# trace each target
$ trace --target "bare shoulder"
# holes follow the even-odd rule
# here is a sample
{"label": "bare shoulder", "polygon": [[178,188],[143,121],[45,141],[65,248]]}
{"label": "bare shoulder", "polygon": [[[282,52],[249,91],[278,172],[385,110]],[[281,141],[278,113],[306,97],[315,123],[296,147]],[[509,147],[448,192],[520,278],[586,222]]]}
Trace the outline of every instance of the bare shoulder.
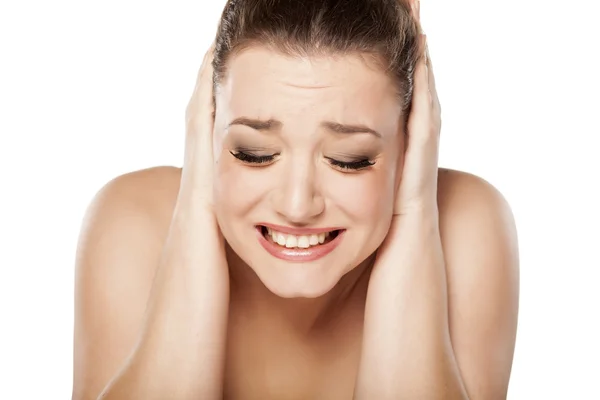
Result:
{"label": "bare shoulder", "polygon": [[457,232],[448,232],[458,227],[472,231],[484,230],[488,228],[494,228],[489,233],[505,234],[510,235],[512,239],[516,239],[516,230],[513,216],[510,206],[500,191],[489,182],[482,178],[466,172],[448,169],[440,169],[438,176],[438,203],[442,235]]}
{"label": "bare shoulder", "polygon": [[102,206],[108,208],[118,208],[126,206],[128,211],[137,210],[145,214],[162,219],[164,213],[169,207],[174,205],[178,191],[181,172],[181,168],[162,166],[135,171],[116,177],[100,189],[91,206],[91,210],[95,212],[95,206]]}
{"label": "bare shoulder", "polygon": [[495,252],[490,254],[502,253],[502,259],[513,261],[503,267],[513,269],[517,267],[518,249],[516,225],[510,205],[500,191],[489,182],[482,178],[466,172],[447,169],[440,169],[438,177],[438,204],[440,220],[440,231],[446,256],[451,256],[456,252],[465,253],[473,256],[479,252]]}
{"label": "bare shoulder", "polygon": [[481,205],[488,204],[497,211],[510,212],[510,208],[503,195],[493,184],[478,176],[470,173],[456,170],[440,168],[438,176],[438,203],[440,207],[440,213],[444,213],[449,211],[456,212],[460,202],[468,201],[467,208],[479,203]]}
{"label": "bare shoulder", "polygon": [[75,310],[73,399],[94,399],[122,365],[135,343],[142,320],[153,277],[169,227],[173,210],[179,189],[180,169],[171,167],[157,167],[124,174],[110,181],[100,189],[89,206],[83,222],[78,243],[75,272]]}
{"label": "bare shoulder", "polygon": [[[489,182],[473,174],[449,169],[440,169],[438,181],[438,202],[440,221],[440,231],[447,263],[448,273],[459,277],[462,273],[470,275],[478,271],[484,271],[488,274],[505,270],[510,273],[516,273],[518,268],[518,246],[516,226],[510,206],[502,193]],[[478,262],[473,261],[478,256]],[[477,271],[470,269],[477,267]]]}
{"label": "bare shoulder", "polygon": [[451,337],[457,360],[468,391],[472,398],[499,398],[497,393],[506,393],[510,374],[515,343],[518,314],[519,292],[519,259],[516,226],[510,206],[502,194],[489,182],[472,174],[451,170],[439,170],[438,201],[440,217],[440,231],[446,264]]}

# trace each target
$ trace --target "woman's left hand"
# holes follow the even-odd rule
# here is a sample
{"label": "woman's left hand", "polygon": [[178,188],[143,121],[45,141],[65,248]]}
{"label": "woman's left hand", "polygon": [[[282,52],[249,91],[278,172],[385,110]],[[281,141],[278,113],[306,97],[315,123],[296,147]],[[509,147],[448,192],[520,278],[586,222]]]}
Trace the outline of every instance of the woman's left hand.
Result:
{"label": "woman's left hand", "polygon": [[[421,57],[415,69],[412,105],[407,127],[407,148],[404,158],[401,173],[401,179],[397,193],[394,208],[394,220],[410,215],[428,213],[437,213],[437,191],[438,157],[439,140],[441,127],[441,108],[437,93],[425,35],[421,35]],[[413,1],[413,12],[418,19],[418,1]]]}

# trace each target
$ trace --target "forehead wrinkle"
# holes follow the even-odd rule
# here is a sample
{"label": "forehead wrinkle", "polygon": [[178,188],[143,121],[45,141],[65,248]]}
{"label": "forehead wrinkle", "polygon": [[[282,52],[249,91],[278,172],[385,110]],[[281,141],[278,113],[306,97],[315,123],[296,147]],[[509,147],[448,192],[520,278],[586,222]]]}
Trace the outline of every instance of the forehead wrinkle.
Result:
{"label": "forehead wrinkle", "polygon": [[332,88],[335,86],[333,85],[313,85],[297,84],[280,80],[276,81],[283,85],[288,86],[293,88],[304,89],[308,89],[310,90],[315,89],[325,89]]}
{"label": "forehead wrinkle", "polygon": [[228,78],[234,78],[230,75],[237,75],[242,80],[252,85],[265,80],[271,80],[271,83],[281,84],[292,88],[311,89],[322,89],[334,87],[344,88],[349,82],[359,86],[386,91],[393,86],[392,82],[388,82],[389,77],[375,68],[367,62],[358,54],[349,54],[343,57],[320,56],[316,57],[291,57],[259,47],[248,49],[232,58],[230,62]]}

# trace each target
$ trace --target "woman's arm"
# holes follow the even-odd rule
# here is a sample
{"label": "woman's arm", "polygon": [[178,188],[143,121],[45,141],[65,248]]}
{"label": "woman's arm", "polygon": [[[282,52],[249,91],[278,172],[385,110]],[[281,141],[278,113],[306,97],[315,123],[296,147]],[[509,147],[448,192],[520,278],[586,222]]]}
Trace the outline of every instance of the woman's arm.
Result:
{"label": "woman's arm", "polygon": [[[510,374],[516,331],[518,299],[518,258],[514,222],[509,207],[497,191],[487,183],[465,174],[460,179],[438,178],[438,154],[441,125],[441,110],[424,36],[421,59],[415,71],[412,109],[407,126],[408,142],[390,232],[379,251],[369,284],[365,313],[363,345],[355,395],[357,399],[458,399],[484,400],[505,398]],[[413,11],[418,19],[418,5],[413,1]],[[438,192],[438,181],[443,184]]]}
{"label": "woman's arm", "polygon": [[[223,239],[213,212],[212,180],[213,176],[212,138],[213,131],[212,70],[213,47],[207,53],[199,73],[196,87],[186,113],[186,141],[184,163],[177,197],[165,241],[161,246],[162,252],[156,260],[157,265],[139,338],[124,365],[100,394],[100,398],[109,400],[132,399],[220,399],[222,395],[229,298],[229,279]],[[114,268],[110,263],[117,261],[125,268],[135,268],[135,260],[127,248],[116,239],[122,237],[121,229],[129,229],[123,220],[104,218],[110,210],[119,209],[121,203],[113,201],[111,196],[105,196],[96,209],[96,222],[102,227],[95,241],[88,241],[81,249],[79,270]],[[102,321],[107,322],[120,314],[120,309],[112,309],[103,304],[109,295],[98,291],[95,297],[88,298],[92,306],[80,314],[101,310],[109,314]],[[103,245],[109,256],[98,251],[98,247]],[[111,327],[104,327],[104,332],[112,336]],[[139,203],[132,208],[138,213]],[[148,234],[141,234],[139,238],[146,238]],[[126,238],[131,243],[137,238]],[[117,199],[120,193],[113,191]],[[119,260],[115,249],[119,249]],[[132,276],[120,275],[126,279]]]}
{"label": "woman's arm", "polygon": [[519,299],[519,262],[518,241],[515,223],[510,207],[499,191],[482,179],[472,175],[455,171],[445,171],[445,178],[440,183],[440,230],[446,265],[448,292],[450,336],[463,381],[472,400],[505,399],[507,394],[516,339]]}
{"label": "woman's arm", "polygon": [[[113,180],[101,190],[89,208],[80,237],[76,267],[73,400],[95,400],[109,382],[114,380],[105,398],[169,398],[174,395],[184,399],[183,390],[195,387],[199,394],[221,389],[218,372],[223,358],[216,354],[223,345],[213,339],[224,340],[227,297],[226,287],[214,283],[227,278],[220,253],[206,254],[213,248],[218,249],[217,235],[211,235],[210,228],[199,232],[180,230],[179,238],[171,235],[171,246],[164,247],[177,195],[180,172],[175,168],[155,168],[124,175]],[[183,240],[194,241],[193,252],[178,251],[176,246],[184,244]],[[208,225],[198,221],[194,226],[202,227]],[[178,263],[186,253],[186,260]]]}
{"label": "woman's arm", "polygon": [[134,398],[155,399],[175,398],[180,399],[219,399],[222,395],[223,376],[229,294],[227,267],[222,242],[214,216],[201,214],[189,215],[183,214],[174,219],[163,256],[156,273],[139,342],[123,369],[110,383],[101,395],[101,399],[130,399]]}
{"label": "woman's arm", "polygon": [[450,400],[467,399],[451,345],[449,333],[446,283],[443,257],[436,218],[427,215],[415,216],[392,225],[389,239],[395,246],[388,245],[379,255],[369,283],[359,379],[356,394],[356,400],[373,398],[386,399],[446,399]]}
{"label": "woman's arm", "polygon": [[218,399],[222,398],[229,299],[229,279],[223,238],[213,212],[213,169],[212,140],[214,125],[213,92],[213,71],[212,64],[214,49],[213,45],[206,54],[199,72],[195,89],[186,111],[186,138],[184,162],[178,196],[168,234],[156,273],[139,342],[123,369],[109,384],[100,397],[105,400],[130,399]]}
{"label": "woman's arm", "polygon": [[367,301],[362,359],[356,394],[357,399],[379,398],[384,399],[461,399],[482,400],[506,398],[515,342],[518,302],[518,256],[516,232],[511,212],[503,198],[491,185],[471,175],[450,171],[440,181],[440,224],[434,214],[417,216],[395,223],[389,237],[388,247],[381,252],[371,278]]}
{"label": "woman's arm", "polygon": [[75,269],[75,294],[73,387],[72,399],[77,400],[95,400],[108,382],[121,368],[137,342],[154,276],[168,229],[177,191],[179,174],[175,168],[153,168],[123,175],[113,180],[100,190],[89,207],[83,222],[78,245]]}

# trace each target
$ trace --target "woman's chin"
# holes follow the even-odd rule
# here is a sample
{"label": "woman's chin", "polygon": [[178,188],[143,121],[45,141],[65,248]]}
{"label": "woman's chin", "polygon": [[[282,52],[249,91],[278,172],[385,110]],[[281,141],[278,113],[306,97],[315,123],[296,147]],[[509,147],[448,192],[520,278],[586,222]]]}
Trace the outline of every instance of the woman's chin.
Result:
{"label": "woman's chin", "polygon": [[[250,246],[242,242],[228,243],[228,260],[231,265],[244,265],[251,270],[255,276],[268,291],[281,298],[291,299],[296,298],[315,299],[323,296],[333,290],[344,277],[357,266],[361,264],[359,260],[360,253],[351,251],[343,244],[325,254],[315,254],[320,257],[311,257],[310,252],[306,258],[301,249],[290,250],[298,253],[294,259],[295,253],[290,255],[284,252],[283,256],[276,252]],[[308,260],[297,260],[303,257]],[[338,236],[337,241],[343,238]]]}
{"label": "woman's chin", "polygon": [[255,271],[261,281],[266,288],[275,295],[282,298],[302,298],[313,299],[323,296],[332,290],[344,275],[346,271],[333,272],[331,265],[317,265],[320,263],[304,263],[300,264],[283,262],[278,262],[273,265],[268,266],[263,263],[264,268]]}

